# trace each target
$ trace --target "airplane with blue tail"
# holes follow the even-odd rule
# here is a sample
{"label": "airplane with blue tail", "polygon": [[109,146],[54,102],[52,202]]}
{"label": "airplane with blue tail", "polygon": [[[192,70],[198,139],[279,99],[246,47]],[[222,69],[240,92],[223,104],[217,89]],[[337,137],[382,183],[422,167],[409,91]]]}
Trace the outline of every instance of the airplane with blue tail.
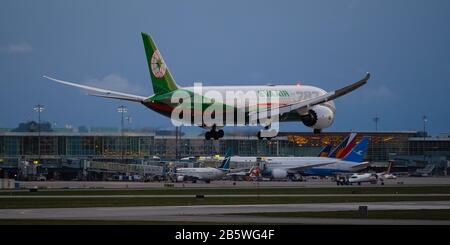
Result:
{"label": "airplane with blue tail", "polygon": [[175,170],[176,180],[180,182],[190,180],[194,183],[198,180],[204,181],[208,183],[212,180],[217,180],[222,178],[229,172],[230,168],[231,150],[228,150],[220,166],[216,168],[210,167],[186,168],[178,168]]}
{"label": "airplane with blue tail", "polygon": [[331,176],[343,173],[353,173],[366,168],[369,164],[368,162],[364,162],[364,158],[367,151],[369,141],[368,137],[363,137],[356,146],[341,159],[328,157],[308,157],[294,158],[291,160],[285,159],[281,161],[275,159],[263,163],[261,174],[264,177],[268,177],[272,179],[283,179],[293,175],[297,175],[299,174],[303,176],[307,175],[322,176]]}

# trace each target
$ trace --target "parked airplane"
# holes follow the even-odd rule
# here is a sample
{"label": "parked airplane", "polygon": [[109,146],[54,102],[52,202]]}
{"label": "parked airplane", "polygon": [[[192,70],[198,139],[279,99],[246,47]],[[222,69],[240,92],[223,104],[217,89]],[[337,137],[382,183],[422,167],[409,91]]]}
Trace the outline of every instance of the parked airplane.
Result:
{"label": "parked airplane", "polygon": [[328,157],[341,159],[344,156],[353,148],[356,142],[356,133],[352,133],[342,140],[332,151],[332,143],[327,144],[323,149],[319,152],[318,157]]}
{"label": "parked airplane", "polygon": [[[151,37],[147,33],[142,33],[143,40],[154,93],[152,96],[144,96],[98,88],[61,80],[45,76],[44,77],[59,83],[91,91],[93,96],[137,102],[167,117],[171,117],[175,109],[183,105],[183,101],[194,101],[183,107],[190,112],[191,117],[180,116],[177,120],[204,128],[209,129],[205,134],[206,139],[218,139],[224,137],[224,131],[220,128],[225,125],[241,123],[236,121],[235,115],[244,115],[243,124],[267,119],[266,128],[271,126],[270,119],[278,116],[280,122],[295,121],[301,122],[306,126],[312,128],[315,133],[320,133],[322,129],[327,128],[332,125],[336,110],[333,100],[346,94],[366,84],[370,77],[369,73],[361,80],[345,87],[329,92],[317,87],[304,85],[293,85],[239,86],[204,86],[200,95],[194,87],[180,87],[173,78],[160,52]],[[215,118],[220,116],[214,114],[217,106],[223,109],[221,122],[208,125],[204,119],[205,114]],[[239,93],[246,94],[251,91],[256,95],[249,100],[236,98]],[[279,103],[260,103],[268,98],[277,98]],[[219,94],[222,99],[213,98],[205,95],[209,92]],[[174,95],[179,93],[187,95],[173,102]],[[203,115],[199,120],[195,120],[195,115]],[[232,115],[233,123],[226,119]],[[228,92],[236,96],[227,97]],[[263,138],[260,131],[257,136]],[[195,98],[201,98],[197,102]]]}
{"label": "parked airplane", "polygon": [[357,133],[352,133],[349,135],[334,148],[333,151],[330,152],[329,157],[334,158],[338,158],[340,159],[349,153],[356,143],[356,137]]}
{"label": "parked airplane", "polygon": [[249,180],[250,179],[254,180],[259,178],[260,176],[260,170],[259,166],[254,166],[248,170],[244,170],[233,172],[228,173],[227,176],[233,178],[233,180],[241,179],[245,179]]}
{"label": "parked airplane", "polygon": [[426,168],[418,169],[414,172],[409,175],[411,177],[426,177],[431,175],[436,165],[430,164],[425,167]]}
{"label": "parked airplane", "polygon": [[384,184],[384,180],[389,179],[396,179],[396,176],[390,173],[392,168],[393,162],[389,161],[386,171],[385,171],[381,173],[355,173],[351,175],[347,180],[344,176],[344,178],[337,179],[338,186],[340,184],[351,184],[356,183],[360,185],[365,182],[369,182],[372,184],[376,184],[379,180],[383,186]]}
{"label": "parked airplane", "polygon": [[212,180],[217,180],[223,177],[229,172],[230,166],[231,151],[229,149],[221,165],[217,168],[208,167],[202,168],[179,168],[175,170],[176,180],[182,182],[182,181],[191,180],[194,184],[198,180],[204,181],[208,183]]}
{"label": "parked airplane", "polygon": [[348,183],[351,184],[356,183],[359,185],[364,182],[369,182],[373,184],[375,184],[378,182],[378,178],[377,174],[373,173],[355,173],[348,178]]}
{"label": "parked airplane", "polygon": [[332,144],[330,143],[328,144],[319,152],[317,156],[320,157],[328,157],[332,149]]}
{"label": "parked airplane", "polygon": [[[294,176],[299,174],[302,176],[306,175],[323,176],[332,176],[341,173],[351,173],[365,168],[368,166],[368,162],[363,162],[366,151],[367,151],[368,141],[368,137],[363,137],[357,145],[345,156],[341,159],[326,157],[305,157],[297,158],[294,160],[276,160],[264,163],[261,172],[262,176],[266,176],[275,179],[280,179],[288,177],[289,175]],[[307,166],[315,164],[317,166]]]}
{"label": "parked airplane", "polygon": [[[354,146],[356,142],[356,133],[352,133],[340,142],[336,148],[332,150],[332,145],[331,143],[327,145],[318,153],[317,157],[322,157],[337,158],[336,156],[338,152],[345,152],[347,155]],[[302,160],[305,157],[267,157],[245,156],[231,156],[231,162],[242,163],[257,163],[261,161],[269,162],[298,161]],[[224,158],[219,157],[220,161]],[[340,157],[341,158],[344,156]]]}
{"label": "parked airplane", "polygon": [[395,175],[391,173],[393,165],[393,161],[389,161],[388,164],[388,166],[385,172],[381,173],[377,173],[378,178],[383,179],[395,179],[398,177],[396,176]]}

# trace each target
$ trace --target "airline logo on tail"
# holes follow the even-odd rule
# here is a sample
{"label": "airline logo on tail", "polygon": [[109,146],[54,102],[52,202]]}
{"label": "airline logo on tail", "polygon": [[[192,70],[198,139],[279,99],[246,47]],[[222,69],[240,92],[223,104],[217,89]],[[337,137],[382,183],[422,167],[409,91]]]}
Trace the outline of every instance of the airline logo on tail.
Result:
{"label": "airline logo on tail", "polygon": [[168,93],[177,90],[178,86],[172,76],[167,65],[162,56],[156,45],[148,34],[142,32],[142,37],[144,45],[146,56],[151,77],[151,80],[154,92],[156,95],[160,95]]}
{"label": "airline logo on tail", "polygon": [[229,149],[226,154],[224,159],[222,163],[218,168],[219,169],[224,171],[228,171],[230,167],[231,155],[231,150]]}
{"label": "airline logo on tail", "polygon": [[391,171],[393,166],[393,161],[389,161],[388,164],[387,171],[386,169],[386,174],[390,174]]}
{"label": "airline logo on tail", "polygon": [[257,166],[253,167],[250,171],[250,172],[249,176],[253,178],[256,178],[260,176],[261,174],[261,169]]}
{"label": "airline logo on tail", "polygon": [[367,150],[368,144],[369,142],[368,137],[364,136],[360,141],[342,160],[347,161],[359,163],[363,162],[365,154]]}
{"label": "airline logo on tail", "polygon": [[332,144],[331,143],[327,145],[320,151],[322,152],[319,152],[318,157],[328,157],[328,155],[329,155],[332,148]]}
{"label": "airline logo on tail", "polygon": [[356,142],[356,133],[352,133],[346,137],[329,155],[330,156],[328,157],[341,159],[342,158],[349,153],[354,146]]}
{"label": "airline logo on tail", "polygon": [[152,56],[151,61],[151,70],[154,75],[156,78],[160,78],[164,76],[166,72],[167,68],[167,67],[159,51],[160,50],[155,50]]}

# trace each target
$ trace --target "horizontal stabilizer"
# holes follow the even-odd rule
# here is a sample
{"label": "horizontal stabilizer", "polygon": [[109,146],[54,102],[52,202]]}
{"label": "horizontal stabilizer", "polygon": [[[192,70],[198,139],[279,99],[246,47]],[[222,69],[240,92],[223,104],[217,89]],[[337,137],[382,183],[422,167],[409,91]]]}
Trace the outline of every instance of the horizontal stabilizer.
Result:
{"label": "horizontal stabilizer", "polygon": [[142,100],[134,98],[128,97],[118,96],[103,94],[89,94],[87,95],[98,97],[114,99],[123,100],[131,101],[136,102],[141,102]]}
{"label": "horizontal stabilizer", "polygon": [[100,97],[117,99],[133,101],[137,102],[141,102],[147,99],[147,97],[136,95],[125,93],[110,90],[98,88],[71,82],[61,80],[46,76],[43,76],[43,77],[56,82],[62,84],[87,90],[99,93],[101,94],[91,94],[94,96]]}
{"label": "horizontal stabilizer", "polygon": [[368,162],[364,162],[356,165],[351,166],[352,171],[355,171],[356,172],[366,168],[371,164]]}

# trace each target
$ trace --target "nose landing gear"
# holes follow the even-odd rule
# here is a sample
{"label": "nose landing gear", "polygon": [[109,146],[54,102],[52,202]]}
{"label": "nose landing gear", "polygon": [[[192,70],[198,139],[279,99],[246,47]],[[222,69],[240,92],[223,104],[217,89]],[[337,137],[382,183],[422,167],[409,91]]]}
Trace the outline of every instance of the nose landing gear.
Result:
{"label": "nose landing gear", "polygon": [[264,130],[262,130],[258,131],[257,136],[258,139],[260,140],[264,139],[271,140],[271,139],[276,137],[278,133],[278,130],[274,129],[271,129],[271,125],[268,125],[264,127]]}

